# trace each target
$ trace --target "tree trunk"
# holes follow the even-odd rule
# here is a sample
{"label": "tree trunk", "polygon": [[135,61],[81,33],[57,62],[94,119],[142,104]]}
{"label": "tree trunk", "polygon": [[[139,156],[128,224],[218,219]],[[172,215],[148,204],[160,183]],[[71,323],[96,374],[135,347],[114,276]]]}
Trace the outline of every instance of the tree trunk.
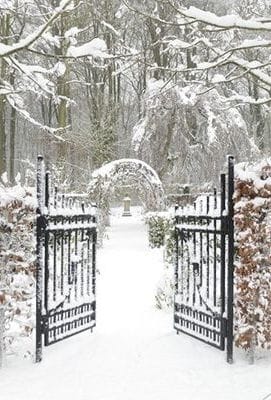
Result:
{"label": "tree trunk", "polygon": [[[6,95],[0,95],[0,176],[7,170],[6,151],[6,125],[5,121],[6,107]],[[10,16],[7,14],[0,18],[0,36],[3,38],[2,41],[4,44],[8,44],[8,38],[10,27]],[[6,80],[6,61],[2,58],[0,61],[0,76],[1,80]]]}
{"label": "tree trunk", "polygon": [[[16,183],[15,182],[15,144],[16,124],[16,111],[13,107],[11,110],[10,121],[10,144],[9,152],[10,150],[9,165],[9,179],[12,184]],[[15,75],[16,74],[12,73],[10,78],[10,82],[13,87],[15,80]]]}
{"label": "tree trunk", "polygon": [[6,159],[6,138],[5,119],[5,96],[1,95],[0,98],[0,176],[7,170]]}

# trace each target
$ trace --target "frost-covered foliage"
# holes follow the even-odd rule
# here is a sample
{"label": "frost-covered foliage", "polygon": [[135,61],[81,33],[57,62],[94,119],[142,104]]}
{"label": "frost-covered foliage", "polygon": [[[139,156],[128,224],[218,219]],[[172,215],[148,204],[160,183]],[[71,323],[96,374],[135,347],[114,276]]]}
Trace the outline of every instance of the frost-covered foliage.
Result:
{"label": "frost-covered foliage", "polygon": [[173,279],[173,268],[175,257],[174,253],[175,249],[174,218],[171,212],[152,212],[146,214],[145,221],[148,226],[149,240],[149,244],[151,248],[159,248],[163,246],[164,268],[164,273],[158,284],[156,296],[155,295],[156,305],[159,309],[166,308],[171,308],[173,305],[173,298],[174,294],[173,290],[174,286]]}
{"label": "frost-covered foliage", "polygon": [[225,154],[233,154],[238,161],[247,160],[258,154],[258,150],[248,135],[246,124],[237,108],[228,108],[225,97],[215,89],[198,97],[198,93],[204,89],[203,85],[190,84],[184,87],[176,84],[167,84],[163,81],[153,79],[149,81],[145,99],[145,116],[134,129],[133,143],[136,154],[150,164],[158,173],[163,182],[187,182],[195,184],[213,180],[219,175],[225,159]]}
{"label": "frost-covered foliage", "polygon": [[19,184],[13,187],[8,187],[0,186],[0,301],[5,310],[4,343],[6,354],[19,354],[22,356],[29,354],[33,351],[32,340],[32,335],[34,328],[34,315],[35,281],[34,277],[35,269],[35,239],[34,235],[35,213],[35,199],[32,189],[23,187]]}
{"label": "frost-covered foliage", "polygon": [[253,350],[257,348],[271,349],[271,227],[271,159],[256,165],[252,165],[242,164],[237,170],[237,176],[235,198],[235,217],[237,258],[235,268],[235,309],[236,331],[235,341],[237,346],[246,349]]}
{"label": "frost-covered foliage", "polygon": [[145,218],[146,223],[148,226],[148,232],[149,246],[152,248],[156,248],[162,247],[165,243],[165,236],[168,229],[169,222],[168,215],[167,213],[148,213]]}

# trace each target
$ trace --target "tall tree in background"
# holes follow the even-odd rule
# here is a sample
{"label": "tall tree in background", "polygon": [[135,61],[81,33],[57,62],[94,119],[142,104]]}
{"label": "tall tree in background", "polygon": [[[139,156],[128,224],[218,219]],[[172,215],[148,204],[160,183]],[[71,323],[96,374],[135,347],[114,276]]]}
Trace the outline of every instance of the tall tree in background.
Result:
{"label": "tall tree in background", "polygon": [[[2,90],[0,90],[0,175],[7,170],[6,147],[7,138],[6,129],[6,94],[4,90],[4,86],[2,82],[6,82],[8,79],[8,66],[7,62],[4,58],[0,58],[0,75]],[[11,17],[9,12],[4,12],[0,17],[0,34],[1,42],[6,45],[8,44],[8,40],[10,33],[10,17]]]}
{"label": "tall tree in background", "polygon": [[[21,53],[29,49],[54,23],[71,2],[71,0],[63,0],[57,9],[53,9],[46,21],[42,25],[40,16],[35,15],[36,8],[34,4],[26,4],[18,0],[15,0],[10,2],[1,4],[1,18],[0,33],[1,37],[0,58],[0,145],[0,175],[9,169],[11,181],[14,179],[14,147],[16,119],[16,111],[20,111],[23,116],[34,122],[34,120],[26,110],[21,93],[26,92],[29,88],[29,83],[39,88],[41,94],[48,94],[50,91],[48,87],[48,82],[38,79],[43,69],[37,66],[24,64],[20,59]],[[7,165],[7,128],[9,128],[10,138],[10,145],[9,147],[11,164]],[[7,104],[10,104],[10,116],[8,125],[7,112]],[[20,83],[16,82],[16,72],[20,73]],[[29,34],[30,25],[35,28],[33,33]]]}
{"label": "tall tree in background", "polygon": [[[21,0],[10,0],[2,15],[1,30],[2,46],[0,50],[1,67],[0,112],[2,161],[1,172],[9,169],[11,180],[18,169],[22,171],[25,153],[32,162],[38,152],[46,153],[52,162],[61,161],[64,174],[73,174],[73,180],[87,179],[85,172],[116,158],[136,156],[150,162],[163,180],[178,179],[196,161],[204,169],[213,168],[202,156],[211,161],[215,145],[216,151],[236,151],[241,144],[243,159],[259,153],[252,142],[253,138],[263,154],[269,152],[271,126],[269,109],[271,86],[269,75],[270,42],[268,36],[271,29],[269,19],[270,11],[267,1],[246,0],[242,3],[232,0],[226,3],[221,0],[189,0],[181,2],[173,0],[151,0],[140,2],[134,0],[50,1],[25,3]],[[234,134],[225,138],[224,133],[230,128]],[[12,160],[10,166],[5,163],[5,155]],[[8,25],[11,32],[4,32]],[[27,33],[35,32],[34,38]],[[232,124],[227,118],[232,115]],[[213,161],[218,166],[221,160]]]}

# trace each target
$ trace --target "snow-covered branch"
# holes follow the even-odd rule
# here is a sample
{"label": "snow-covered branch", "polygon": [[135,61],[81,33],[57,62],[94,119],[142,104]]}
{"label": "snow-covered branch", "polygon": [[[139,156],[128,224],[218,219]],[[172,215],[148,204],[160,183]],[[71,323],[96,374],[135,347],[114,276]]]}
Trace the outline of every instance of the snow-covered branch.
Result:
{"label": "snow-covered branch", "polygon": [[[237,29],[235,28],[257,31],[271,31],[271,22],[264,22],[260,20],[254,19],[245,20],[240,17],[236,15],[217,16],[217,15],[211,12],[204,11],[198,8],[194,7],[184,8],[186,7],[178,7],[178,8],[174,6],[175,10],[183,17],[188,18],[188,22],[199,22],[219,28],[226,29]],[[180,24],[182,24],[184,20],[180,20]],[[173,6],[172,2],[169,3]]]}
{"label": "snow-covered branch", "polygon": [[7,57],[12,55],[20,51],[29,47],[37,41],[46,31],[58,18],[68,7],[73,0],[62,0],[59,7],[57,7],[50,18],[36,30],[31,34],[30,34],[25,38],[20,40],[19,42],[12,45],[7,45],[0,42],[0,57]]}

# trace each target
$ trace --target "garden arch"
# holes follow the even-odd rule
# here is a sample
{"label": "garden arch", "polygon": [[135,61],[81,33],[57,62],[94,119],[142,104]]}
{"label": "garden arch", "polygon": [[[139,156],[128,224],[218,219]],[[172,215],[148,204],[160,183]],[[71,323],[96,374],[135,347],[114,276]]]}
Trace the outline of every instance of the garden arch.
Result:
{"label": "garden arch", "polygon": [[115,188],[119,185],[123,185],[132,184],[138,188],[138,194],[144,205],[147,211],[152,210],[162,210],[164,207],[164,192],[162,184],[155,170],[143,161],[135,159],[125,159],[116,160],[106,164],[92,173],[92,178],[88,188],[89,196],[96,202],[97,206],[105,212],[109,212],[109,203],[108,199],[112,198]]}

